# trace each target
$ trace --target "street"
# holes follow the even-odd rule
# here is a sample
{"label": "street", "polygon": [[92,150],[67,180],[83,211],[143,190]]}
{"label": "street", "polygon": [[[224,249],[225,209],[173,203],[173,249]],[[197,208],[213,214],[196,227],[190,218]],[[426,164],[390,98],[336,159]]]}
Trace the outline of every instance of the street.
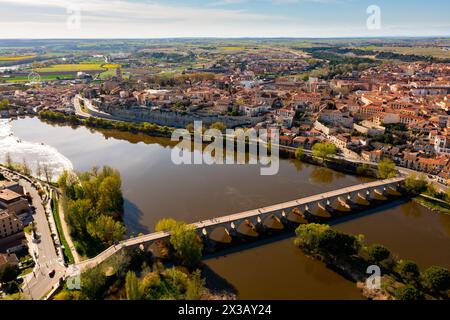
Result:
{"label": "street", "polygon": [[[35,269],[24,277],[23,293],[27,299],[38,300],[44,298],[59,281],[59,279],[65,275],[65,268],[61,259],[57,254],[52,237],[45,210],[37,190],[25,179],[21,178],[19,182],[31,196],[33,200],[32,204],[36,209],[33,218],[37,229],[37,233],[40,237],[40,241],[36,243],[29,242],[29,247],[30,253],[36,261]],[[55,269],[55,274],[51,279],[49,275]]]}

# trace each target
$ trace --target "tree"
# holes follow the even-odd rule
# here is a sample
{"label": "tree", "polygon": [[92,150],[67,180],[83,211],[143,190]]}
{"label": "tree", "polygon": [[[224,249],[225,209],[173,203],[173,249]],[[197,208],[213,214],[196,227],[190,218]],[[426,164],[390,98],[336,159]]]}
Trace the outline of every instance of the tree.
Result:
{"label": "tree", "polygon": [[361,243],[358,238],[352,235],[349,235],[332,230],[329,226],[318,224],[308,224],[299,226],[296,230],[297,237],[295,241],[297,245],[310,251],[318,253],[326,257],[330,256],[335,257],[341,255],[352,255],[358,253],[361,246]]}
{"label": "tree", "polygon": [[115,218],[117,218],[121,216],[123,212],[123,206],[124,202],[122,193],[121,188],[121,180],[119,174],[116,174],[105,177],[101,182],[99,188],[99,197],[97,205],[98,211],[101,214],[109,215]]}
{"label": "tree", "polygon": [[178,223],[171,231],[170,241],[177,253],[182,259],[185,264],[189,266],[193,266],[197,264],[200,260],[202,255],[203,244],[197,233],[197,231],[193,225],[189,225],[182,223]]}
{"label": "tree", "polygon": [[428,269],[422,274],[422,282],[423,286],[436,293],[442,292],[450,290],[450,271],[445,268],[437,266],[433,266]]}
{"label": "tree", "polygon": [[387,248],[383,246],[378,244],[373,244],[375,245],[368,246],[366,249],[369,256],[370,261],[377,264],[389,258],[391,253],[390,252]]}
{"label": "tree", "polygon": [[80,237],[86,236],[88,222],[96,217],[95,211],[93,209],[93,205],[89,199],[79,199],[74,201],[70,201],[68,205],[67,216],[68,223],[71,227],[71,231]]}
{"label": "tree", "polygon": [[93,300],[98,300],[103,298],[106,284],[106,277],[103,271],[98,267],[89,270],[85,272],[81,275],[81,291],[88,299]]}
{"label": "tree", "polygon": [[42,168],[40,161],[37,161],[36,170],[36,177],[40,179],[41,178],[43,174],[42,171],[43,171]]}
{"label": "tree", "polygon": [[331,156],[336,155],[338,150],[337,151],[337,147],[333,144],[329,143],[316,143],[312,149],[314,158],[315,157],[321,158],[322,160],[323,161]]}
{"label": "tree", "polygon": [[302,161],[305,155],[305,152],[303,148],[300,147],[296,149],[295,154],[295,158],[300,161],[301,159]]}
{"label": "tree", "polygon": [[101,215],[93,222],[89,222],[87,225],[87,231],[93,238],[97,238],[103,242],[111,246],[115,242],[122,240],[126,230],[125,226],[120,222],[115,220],[109,216]]}
{"label": "tree", "polygon": [[429,185],[425,175],[421,174],[422,175],[418,176],[414,173],[411,173],[405,180],[404,185],[406,190],[410,193],[414,195],[420,194],[426,191],[427,191]]}
{"label": "tree", "polygon": [[211,124],[210,128],[213,129],[215,129],[221,131],[223,133],[227,129],[226,125],[222,122],[216,122],[212,124]]}
{"label": "tree", "polygon": [[17,266],[9,263],[3,264],[5,265],[0,266],[0,283],[7,283],[16,280],[17,276],[21,273],[20,272]]}
{"label": "tree", "polygon": [[172,219],[168,218],[170,219],[163,219],[157,222],[155,229],[156,232],[160,232],[165,231],[165,232],[170,231],[177,226],[178,222],[176,220]]}
{"label": "tree", "polygon": [[189,123],[186,127],[186,129],[189,131],[187,132],[194,133],[194,125],[193,123]]}
{"label": "tree", "polygon": [[415,300],[422,300],[423,298],[423,294],[418,290],[412,286],[411,285],[407,285],[398,288],[395,293],[395,296],[397,300],[404,300],[408,301]]}
{"label": "tree", "polygon": [[205,284],[205,280],[201,278],[201,270],[197,270],[192,273],[192,274],[189,280],[188,280],[186,292],[186,300],[200,300],[201,297],[203,293]]}
{"label": "tree", "polygon": [[43,170],[45,178],[47,183],[50,183],[52,181],[53,175],[53,170],[46,162],[43,166]]}
{"label": "tree", "polygon": [[7,152],[5,155],[5,162],[6,166],[8,169],[12,169],[13,167],[13,162],[10,152]]}
{"label": "tree", "polygon": [[25,175],[30,176],[32,173],[32,171],[28,165],[25,158],[23,158],[22,169],[22,171]]}
{"label": "tree", "polygon": [[371,176],[372,174],[372,170],[370,166],[371,165],[365,164],[361,164],[363,165],[358,166],[356,170],[356,171],[359,176]]}
{"label": "tree", "polygon": [[128,300],[142,300],[143,296],[143,293],[140,285],[139,280],[136,276],[136,275],[133,271],[129,271],[126,276],[125,283],[126,295]]}
{"label": "tree", "polygon": [[420,271],[418,266],[415,262],[408,260],[399,260],[395,268],[398,273],[402,279],[410,283],[418,281],[420,276]]}
{"label": "tree", "polygon": [[390,160],[386,159],[379,162],[377,168],[378,168],[377,177],[381,179],[387,179],[396,177],[397,175],[395,168],[395,164]]}

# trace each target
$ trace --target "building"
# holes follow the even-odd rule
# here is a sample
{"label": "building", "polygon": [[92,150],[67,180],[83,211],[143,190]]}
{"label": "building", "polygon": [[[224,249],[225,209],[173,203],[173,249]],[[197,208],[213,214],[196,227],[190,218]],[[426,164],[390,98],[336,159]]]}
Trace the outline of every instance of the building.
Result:
{"label": "building", "polygon": [[383,151],[381,150],[375,150],[373,151],[363,151],[362,153],[362,157],[365,161],[372,162],[380,162],[382,158],[383,154]]}
{"label": "building", "polygon": [[7,210],[15,215],[21,215],[29,212],[30,210],[29,204],[27,200],[22,195],[15,192],[9,189],[0,189],[0,209]]}
{"label": "building", "polygon": [[1,210],[0,213],[0,239],[8,237],[23,231],[23,227],[22,223],[19,218],[18,218],[13,214],[6,210]]}
{"label": "building", "polygon": [[366,120],[367,121],[364,121],[360,124],[356,124],[356,122],[353,126],[354,130],[355,130],[363,134],[370,136],[374,136],[383,135],[385,132],[386,128],[378,125],[370,121]]}
{"label": "building", "polygon": [[0,267],[7,264],[15,266],[17,266],[19,265],[19,261],[16,255],[15,254],[5,253],[7,254],[0,253]]}

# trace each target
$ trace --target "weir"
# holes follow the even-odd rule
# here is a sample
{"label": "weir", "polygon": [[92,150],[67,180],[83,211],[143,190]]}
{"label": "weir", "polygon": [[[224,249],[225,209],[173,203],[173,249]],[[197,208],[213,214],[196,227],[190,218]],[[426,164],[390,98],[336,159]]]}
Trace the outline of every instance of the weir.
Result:
{"label": "weir", "polygon": [[[314,221],[325,221],[335,214],[343,214],[351,212],[354,208],[368,206],[374,201],[387,201],[389,196],[397,196],[401,195],[398,190],[405,178],[401,177],[367,183],[332,191],[287,202],[257,209],[242,212],[191,224],[197,229],[201,237],[220,243],[231,243],[233,238],[241,236],[252,238],[259,237],[261,230],[269,229],[276,231],[283,230],[288,223],[305,224]],[[125,248],[138,248],[145,249],[157,241],[170,238],[170,232],[158,232],[122,241],[122,242],[107,249],[96,257],[82,262],[76,265],[81,271],[94,267]]]}

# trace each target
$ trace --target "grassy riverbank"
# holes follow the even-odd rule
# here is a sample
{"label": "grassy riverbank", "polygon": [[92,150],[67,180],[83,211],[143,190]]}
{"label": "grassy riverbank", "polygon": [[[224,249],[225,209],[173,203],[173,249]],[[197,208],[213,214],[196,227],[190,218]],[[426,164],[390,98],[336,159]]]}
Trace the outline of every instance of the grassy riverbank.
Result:
{"label": "grassy riverbank", "polygon": [[68,264],[74,264],[75,261],[66,238],[61,224],[61,220],[60,216],[59,211],[58,201],[54,195],[53,195],[51,203],[52,211],[53,215],[56,225],[61,243],[63,245],[64,249],[63,251],[65,260]]}
{"label": "grassy riverbank", "polygon": [[450,204],[441,200],[431,197],[429,197],[425,195],[420,195],[413,199],[415,201],[433,211],[445,214],[450,215]]}

